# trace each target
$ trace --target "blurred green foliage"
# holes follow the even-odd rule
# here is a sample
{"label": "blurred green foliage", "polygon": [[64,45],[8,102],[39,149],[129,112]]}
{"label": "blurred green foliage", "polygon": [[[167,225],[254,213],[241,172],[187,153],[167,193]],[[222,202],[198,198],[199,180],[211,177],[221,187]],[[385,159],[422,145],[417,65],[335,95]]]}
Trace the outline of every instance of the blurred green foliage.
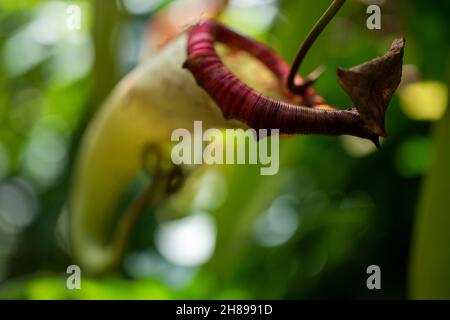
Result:
{"label": "blurred green foliage", "polygon": [[[122,76],[137,64],[147,22],[155,11],[151,9],[134,15],[110,1],[18,1],[0,0],[0,298],[59,299],[109,298],[113,299],[238,298],[407,298],[407,276],[412,227],[421,181],[429,169],[435,147],[430,137],[431,121],[418,121],[407,116],[408,104],[394,97],[387,115],[387,129],[390,135],[379,152],[354,138],[307,136],[286,138],[281,142],[281,172],[273,177],[259,176],[259,169],[251,166],[231,166],[218,169],[216,179],[205,183],[207,189],[223,185],[216,193],[205,193],[219,204],[207,213],[214,222],[217,231],[214,252],[210,258],[196,266],[177,265],[162,252],[155,239],[165,220],[150,207],[133,233],[131,246],[120,273],[101,278],[83,278],[82,291],[65,290],[66,267],[72,263],[68,250],[66,229],[63,211],[70,184],[71,169],[82,132],[105,96]],[[382,8],[382,31],[370,31],[365,26],[367,1],[348,2],[318,40],[305,60],[303,75],[324,63],[328,68],[317,84],[317,91],[334,106],[350,106],[350,100],[336,83],[335,66],[350,67],[384,53],[395,36],[403,35],[408,40],[404,63],[415,67],[409,77],[446,83],[448,78],[449,2],[444,0],[386,1]],[[240,20],[230,15],[224,20],[244,32],[248,30],[238,21],[255,21],[252,35],[270,44],[290,62],[301,40],[329,4],[327,0],[305,1],[265,1],[266,8],[239,7]],[[60,17],[69,3],[80,4],[84,13],[82,27],[76,32],[67,31]],[[382,272],[382,291],[369,291],[366,287],[366,267],[372,264],[380,265]],[[100,18],[106,2],[110,19]],[[192,211],[181,213],[182,218],[198,212]],[[261,23],[266,18],[271,24]]]}

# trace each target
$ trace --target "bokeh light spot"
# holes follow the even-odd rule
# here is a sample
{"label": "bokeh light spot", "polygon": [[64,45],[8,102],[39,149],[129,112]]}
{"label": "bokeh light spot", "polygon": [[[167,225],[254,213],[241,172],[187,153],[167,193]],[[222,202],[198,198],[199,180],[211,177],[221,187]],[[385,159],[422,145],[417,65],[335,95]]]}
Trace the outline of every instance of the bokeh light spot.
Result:
{"label": "bokeh light spot", "polygon": [[59,176],[65,167],[67,160],[67,145],[65,137],[55,130],[51,128],[42,128],[35,131],[25,151],[23,162],[23,166],[26,175],[30,177],[39,187],[43,188],[52,184]]}
{"label": "bokeh light spot", "polygon": [[355,157],[363,157],[369,155],[373,153],[377,150],[373,142],[369,141],[369,140],[347,135],[344,135],[339,138],[344,149],[350,156]]}
{"label": "bokeh light spot", "polygon": [[295,234],[300,222],[299,216],[293,205],[294,205],[295,200],[292,196],[285,195],[275,199],[271,206],[255,224],[255,237],[257,242],[262,246],[271,247],[280,245],[286,242]]}
{"label": "bokeh light spot", "polygon": [[195,210],[214,210],[221,206],[226,198],[227,194],[227,183],[225,178],[222,173],[218,170],[208,170],[201,179],[200,185],[195,197],[194,202],[194,206]]}
{"label": "bokeh light spot", "polygon": [[444,114],[446,110],[448,102],[448,89],[446,85],[437,81],[422,81],[406,85],[403,89],[400,90],[400,105],[405,114],[412,119],[417,120],[439,120]]}
{"label": "bokeh light spot", "polygon": [[188,217],[175,221],[162,223],[157,230],[156,235],[156,245],[158,250],[164,258],[176,265],[188,267],[200,266],[209,260],[213,253],[215,247],[216,235],[216,228],[214,220],[209,214],[203,213],[198,213]]}
{"label": "bokeh light spot", "polygon": [[2,230],[12,233],[18,231],[32,222],[36,214],[36,201],[33,189],[28,183],[20,179],[12,179],[11,181],[0,184],[0,223]]}
{"label": "bokeh light spot", "polygon": [[123,4],[126,10],[130,13],[136,15],[144,14],[149,12],[151,11],[160,5],[163,1],[164,0],[123,0]]}

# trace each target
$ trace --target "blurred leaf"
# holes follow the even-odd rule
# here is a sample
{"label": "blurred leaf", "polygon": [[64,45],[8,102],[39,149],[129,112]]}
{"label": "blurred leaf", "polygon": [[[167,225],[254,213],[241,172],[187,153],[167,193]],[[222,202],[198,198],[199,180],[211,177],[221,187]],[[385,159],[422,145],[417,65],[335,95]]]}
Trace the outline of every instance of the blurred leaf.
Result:
{"label": "blurred leaf", "polygon": [[415,225],[410,272],[410,293],[412,299],[450,299],[450,252],[449,248],[450,238],[450,203],[448,193],[450,189],[450,150],[448,142],[450,135],[450,111],[446,115],[438,125],[435,134],[435,157],[430,174],[424,182],[418,214]]}

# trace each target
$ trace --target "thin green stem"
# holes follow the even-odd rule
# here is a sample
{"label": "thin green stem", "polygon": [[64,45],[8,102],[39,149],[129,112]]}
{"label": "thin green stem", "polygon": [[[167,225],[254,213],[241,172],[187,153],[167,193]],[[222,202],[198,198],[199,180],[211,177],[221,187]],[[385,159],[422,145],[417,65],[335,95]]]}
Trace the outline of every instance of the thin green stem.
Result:
{"label": "thin green stem", "polygon": [[291,67],[289,75],[287,81],[287,86],[290,91],[296,94],[302,94],[306,88],[314,82],[314,79],[307,79],[304,83],[300,85],[296,85],[294,80],[299,69],[307,53],[322,31],[338,12],[345,2],[345,0],[334,0],[330,6],[313,27],[300,47],[295,59]]}

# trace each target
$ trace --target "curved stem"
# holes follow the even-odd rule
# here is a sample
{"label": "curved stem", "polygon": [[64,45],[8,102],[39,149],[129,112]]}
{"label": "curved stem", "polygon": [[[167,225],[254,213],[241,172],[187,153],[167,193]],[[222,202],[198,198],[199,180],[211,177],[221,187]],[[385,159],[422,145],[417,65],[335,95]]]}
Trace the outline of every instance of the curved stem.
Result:
{"label": "curved stem", "polygon": [[[214,47],[214,42],[221,42],[227,45],[249,52],[264,64],[282,81],[287,73],[286,63],[271,49],[260,43],[241,35],[214,21],[210,20],[191,28],[188,39],[188,56],[183,66],[191,71],[197,82],[217,104],[226,119],[238,119],[254,129],[278,129],[280,134],[315,134],[334,135],[347,134],[371,140],[379,147],[378,135],[370,131],[357,111],[353,109],[349,110],[340,110],[323,105],[323,102],[312,104],[315,108],[294,104],[268,97],[245,84],[228,69],[218,55]],[[318,97],[309,89],[302,97],[305,101]]]}
{"label": "curved stem", "polygon": [[300,47],[295,59],[291,67],[289,75],[287,81],[287,86],[290,91],[296,94],[303,94],[305,89],[313,83],[315,79],[307,79],[303,84],[299,85],[295,85],[295,79],[296,75],[299,70],[300,66],[304,59],[307,53],[320,34],[327,25],[333,18],[346,1],[344,0],[334,0],[330,6],[322,16],[313,27]]}
{"label": "curved stem", "polygon": [[113,248],[118,260],[120,258],[125,250],[131,231],[135,225],[145,208],[149,206],[154,205],[160,201],[164,196],[170,182],[169,175],[158,171],[152,178],[152,182],[148,186],[133,202],[126,210],[123,214],[118,224],[114,234],[114,243]]}

